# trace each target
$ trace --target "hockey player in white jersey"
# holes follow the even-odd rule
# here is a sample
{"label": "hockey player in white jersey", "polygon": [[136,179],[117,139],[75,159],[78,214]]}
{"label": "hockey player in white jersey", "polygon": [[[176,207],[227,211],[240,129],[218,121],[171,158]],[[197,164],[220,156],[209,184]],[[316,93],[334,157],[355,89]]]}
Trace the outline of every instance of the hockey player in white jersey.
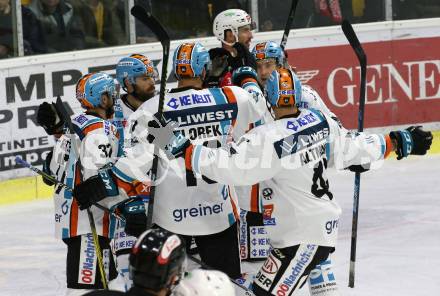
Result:
{"label": "hockey player in white jersey", "polygon": [[120,120],[125,128],[127,118],[134,112],[146,101],[155,95],[155,81],[158,77],[157,69],[153,65],[152,61],[145,56],[140,54],[133,54],[129,56],[121,59],[116,66],[116,78],[120,86],[125,92],[123,95],[122,93],[115,103],[115,116],[114,121],[118,121],[119,118],[124,118]]}
{"label": "hockey player in white jersey", "polygon": [[[239,278],[241,274],[237,233],[238,208],[234,189],[226,184],[219,184],[208,179],[196,180],[191,171],[187,171],[182,159],[170,161],[161,158],[158,168],[158,178],[160,182],[156,188],[153,222],[163,228],[173,232],[195,238],[202,261],[212,267],[223,271],[233,278]],[[256,73],[250,68],[239,69],[234,77],[239,85],[243,84],[246,90],[235,86],[220,88],[201,89],[203,80],[210,63],[207,50],[200,43],[183,43],[175,50],[173,61],[174,71],[178,79],[178,87],[165,94],[164,115],[166,119],[181,122],[181,132],[199,143],[219,145],[224,144],[232,138],[241,136],[252,122],[258,121],[267,110],[264,99],[256,81]],[[115,178],[130,183],[137,181],[149,181],[149,171],[151,167],[152,151],[146,137],[149,128],[147,124],[158,109],[158,98],[155,97],[144,104],[130,118],[132,138],[140,142],[127,152],[126,157],[120,158],[112,169]],[[84,194],[96,194],[93,192]]]}
{"label": "hockey player in white jersey", "polygon": [[[258,184],[254,184],[251,188],[247,187],[236,187],[237,193],[239,197],[240,214],[242,222],[240,226],[240,249],[242,259],[252,261],[261,260],[265,260],[268,254],[269,245],[262,215],[263,210],[261,198],[270,198],[272,191],[271,189],[262,187]],[[277,43],[272,41],[257,43],[251,51],[256,61],[258,77],[262,85],[265,86],[269,77],[274,70],[287,64],[283,51]],[[301,96],[301,100],[297,99],[296,103],[299,108],[311,108],[316,109],[328,115],[333,118],[337,116],[329,110],[315,90],[311,87],[307,85],[303,85],[297,88],[302,90]],[[266,117],[261,121],[254,123],[252,127],[273,121],[273,115],[269,111]],[[301,83],[296,75],[294,75],[295,84],[299,85]],[[240,198],[241,195],[249,195],[251,200],[245,199]],[[265,226],[270,228],[270,225]]]}
{"label": "hockey player in white jersey", "polygon": [[[99,284],[95,285],[101,279],[97,276],[96,259],[92,239],[90,234],[82,235],[78,235],[78,225],[85,222],[79,222],[78,210],[70,191],[66,191],[65,187],[60,184],[55,187],[54,195],[55,225],[55,237],[64,241],[68,248],[66,269],[67,281],[67,295],[79,295],[84,293],[85,289],[99,288]],[[43,168],[46,173],[53,176],[60,182],[72,187],[73,179],[69,174],[70,169],[74,163],[70,159],[75,156],[71,149],[72,149],[70,136],[64,134],[64,120],[56,108],[54,104],[44,103],[40,105],[37,115],[37,120],[49,135],[54,135],[56,139],[56,143],[53,149],[47,156]],[[107,270],[113,278],[114,263],[109,256],[108,247],[108,242],[104,242],[101,237],[101,244],[105,248],[104,253],[107,263]],[[90,78],[91,74],[87,74],[80,79],[77,84],[77,93],[84,97],[84,93],[78,92],[78,87],[83,88],[87,80]],[[54,185],[54,183],[43,179],[47,185]],[[82,250],[88,252],[85,257]],[[88,260],[90,264],[85,264]]]}
{"label": "hockey player in white jersey", "polygon": [[157,144],[174,157],[184,157],[188,169],[191,169],[198,178],[204,176],[221,183],[241,185],[248,185],[260,182],[273,191],[270,199],[264,201],[264,218],[275,222],[273,227],[267,228],[273,249],[255,278],[253,288],[255,295],[291,295],[304,283],[314,266],[328,257],[335,247],[341,210],[332,193],[326,175],[327,166],[334,166],[338,169],[344,169],[352,165],[365,164],[383,160],[392,151],[396,151],[399,160],[411,154],[424,155],[429,150],[432,140],[432,133],[423,131],[420,127],[410,127],[405,130],[393,131],[388,135],[356,133],[351,133],[340,127],[338,123],[320,111],[297,108],[295,100],[301,96],[300,88],[296,90],[292,72],[288,69],[280,68],[272,74],[267,86],[268,96],[275,113],[275,121],[255,128],[240,138],[229,150],[221,148],[211,148],[196,144],[192,144],[179,133],[177,137],[171,132],[169,127],[155,130],[151,129]]}
{"label": "hockey player in white jersey", "polygon": [[[115,86],[113,80],[109,75],[102,73],[88,74],[81,78],[77,84],[76,96],[82,107],[87,111],[72,116],[72,123],[78,136],[72,136],[73,143],[66,143],[66,147],[59,147],[59,157],[52,157],[55,162],[63,158],[63,154],[68,151],[69,155],[65,169],[65,184],[72,188],[83,180],[97,174],[99,169],[112,162],[117,158],[119,135],[116,128],[109,120],[113,114],[113,110]],[[97,258],[88,217],[86,212],[81,210],[90,207],[94,218],[104,261],[105,271],[107,279],[111,280],[116,277],[115,265],[110,251],[109,238],[113,235],[115,218],[92,205],[93,201],[74,199],[71,191],[63,190],[61,194],[55,196],[55,205],[56,219],[57,235],[63,239],[67,246],[67,264],[66,268],[68,295],[78,295],[83,294],[85,290],[103,288],[101,277],[97,263]],[[77,149],[73,149],[72,145],[76,145]],[[76,155],[75,150],[79,151],[79,155]],[[63,142],[59,142],[61,146]]]}
{"label": "hockey player in white jersey", "polygon": [[[120,150],[124,148],[125,129],[130,115],[134,112],[146,101],[155,95],[155,80],[158,76],[157,71],[152,62],[146,56],[139,54],[133,54],[121,59],[116,66],[116,78],[120,86],[125,92],[115,101],[115,113],[111,123],[117,126],[120,136]],[[113,286],[116,289],[127,290],[133,284],[129,278],[129,265],[128,258],[130,251],[139,235],[146,229],[146,215],[145,211],[146,205],[149,195],[149,187],[147,183],[140,192],[136,192],[137,196],[131,196],[128,201],[118,206],[118,211],[125,217],[125,223],[118,219],[115,233],[111,244],[113,253],[116,255],[116,262],[118,273],[118,278],[114,281]]]}

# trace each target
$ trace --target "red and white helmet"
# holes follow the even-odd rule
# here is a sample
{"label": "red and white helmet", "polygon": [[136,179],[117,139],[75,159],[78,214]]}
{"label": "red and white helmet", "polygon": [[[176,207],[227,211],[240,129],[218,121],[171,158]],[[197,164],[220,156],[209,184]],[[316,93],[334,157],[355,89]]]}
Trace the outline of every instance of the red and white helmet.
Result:
{"label": "red and white helmet", "polygon": [[225,42],[225,31],[230,29],[238,41],[238,29],[243,26],[251,25],[251,29],[254,29],[254,24],[253,26],[252,20],[249,14],[243,10],[239,9],[228,9],[218,14],[215,18],[213,24],[213,33],[217,38],[217,39],[226,44],[232,46],[232,44]]}
{"label": "red and white helmet", "polygon": [[235,296],[234,288],[227,275],[220,271],[214,270],[207,270],[198,269],[188,272],[187,274],[180,282],[173,292],[172,296],[192,296],[196,295],[201,296]]}

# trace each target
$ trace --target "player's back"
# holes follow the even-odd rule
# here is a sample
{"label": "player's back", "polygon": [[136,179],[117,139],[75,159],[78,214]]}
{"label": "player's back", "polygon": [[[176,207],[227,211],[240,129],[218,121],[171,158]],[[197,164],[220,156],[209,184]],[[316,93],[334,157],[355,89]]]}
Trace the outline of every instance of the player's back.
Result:
{"label": "player's back", "polygon": [[[266,126],[260,127],[265,129],[265,133],[276,131],[278,137],[273,142],[274,153],[281,163],[281,170],[271,179],[261,182],[261,188],[270,188],[271,195],[263,199],[263,214],[271,240],[272,244],[278,247],[282,247],[294,245],[304,242],[311,242],[320,245],[334,245],[336,239],[337,225],[341,209],[335,201],[326,175],[330,147],[327,143],[330,136],[330,127],[328,121],[318,111],[302,109],[299,117],[293,118],[280,119]],[[328,229],[328,223],[334,225]]]}

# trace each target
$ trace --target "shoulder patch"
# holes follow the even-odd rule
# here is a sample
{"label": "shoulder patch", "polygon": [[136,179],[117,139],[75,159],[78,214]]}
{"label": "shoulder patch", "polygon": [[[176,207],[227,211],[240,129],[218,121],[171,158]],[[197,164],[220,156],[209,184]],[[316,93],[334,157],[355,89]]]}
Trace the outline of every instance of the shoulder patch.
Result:
{"label": "shoulder patch", "polygon": [[80,115],[74,118],[73,121],[75,121],[81,125],[82,125],[87,122],[88,118],[83,114],[80,114]]}

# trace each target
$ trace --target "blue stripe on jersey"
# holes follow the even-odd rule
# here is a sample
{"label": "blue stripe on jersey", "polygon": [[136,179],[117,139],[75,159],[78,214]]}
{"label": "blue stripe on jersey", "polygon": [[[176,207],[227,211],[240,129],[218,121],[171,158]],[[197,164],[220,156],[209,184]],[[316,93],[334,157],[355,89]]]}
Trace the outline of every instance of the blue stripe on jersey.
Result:
{"label": "blue stripe on jersey", "polygon": [[82,130],[91,125],[95,123],[103,121],[102,119],[96,118],[91,118],[93,119],[89,119],[83,126],[80,126],[80,127]]}
{"label": "blue stripe on jersey", "polygon": [[[69,158],[66,169],[66,182],[65,184],[71,188],[75,187],[74,186],[74,169],[77,157],[74,151],[74,149],[70,149]],[[69,190],[64,190],[64,198],[70,200],[72,199],[72,192]],[[71,144],[74,145],[74,143]]]}
{"label": "blue stripe on jersey", "polygon": [[134,181],[135,181],[135,179],[130,177],[117,168],[118,167],[113,166],[112,168],[112,172],[120,179],[126,182],[131,183]]}
{"label": "blue stripe on jersey", "polygon": [[326,119],[323,115],[322,112],[316,109],[310,108],[312,109],[306,109],[309,111],[313,113],[318,116],[318,118],[322,121],[326,121]]}
{"label": "blue stripe on jersey", "polygon": [[231,124],[232,120],[236,118],[238,113],[238,109],[236,104],[224,103],[225,104],[199,107],[173,111],[168,111],[164,112],[164,117],[168,120],[170,119],[178,123],[180,128],[181,127],[211,123],[220,122],[222,125],[222,131],[224,134],[223,125],[226,124]]}
{"label": "blue stripe on jersey", "polygon": [[[292,134],[273,143],[275,151],[280,159],[286,156],[294,154],[299,151],[309,149],[309,147],[328,138],[329,130],[328,122],[324,120],[325,121],[319,122],[319,123]],[[297,140],[301,137],[301,141]]]}
{"label": "blue stripe on jersey", "polygon": [[120,136],[119,141],[119,146],[118,155],[116,156],[120,157],[123,155],[124,141],[124,126],[123,124],[125,120],[121,105],[120,104],[120,100],[116,100],[118,101],[115,104],[114,109],[115,111],[113,120],[111,122],[116,126]]}
{"label": "blue stripe on jersey", "polygon": [[198,174],[200,174],[199,161],[201,151],[202,147],[202,145],[196,145],[193,151],[192,164],[191,163],[194,172]]}
{"label": "blue stripe on jersey", "polygon": [[114,238],[117,224],[117,220],[116,219],[113,215],[109,215],[109,221],[110,219],[109,228],[109,237],[110,239]]}
{"label": "blue stripe on jersey", "polygon": [[229,213],[228,215],[228,219],[229,225],[233,225],[236,221],[235,217],[233,213]]}
{"label": "blue stripe on jersey", "polygon": [[[228,100],[223,92],[220,88],[211,88],[209,90],[213,96],[216,103],[218,105],[226,104],[234,106],[236,111],[234,118],[234,120],[237,116],[237,105],[235,104],[228,104]],[[222,131],[223,135],[226,135],[228,132],[227,128],[232,125],[232,120],[224,120],[226,121],[221,121],[220,124]]]}
{"label": "blue stripe on jersey", "polygon": [[84,140],[82,139],[86,136],[83,131],[83,130],[89,126],[95,123],[101,122],[104,120],[97,118],[92,118],[94,119],[89,119],[84,125],[80,126],[79,126],[77,122],[73,121],[74,132],[80,137],[80,140]]}
{"label": "blue stripe on jersey", "polygon": [[81,141],[84,139],[85,135],[82,130],[81,128],[76,125],[73,125],[74,131],[71,131],[78,135]]}
{"label": "blue stripe on jersey", "polygon": [[386,143],[383,135],[380,135],[379,137],[381,145],[381,152],[382,158],[385,154],[386,150]]}
{"label": "blue stripe on jersey", "polygon": [[62,228],[62,236],[63,240],[65,238],[69,238],[69,229],[67,228]]}
{"label": "blue stripe on jersey", "polygon": [[[319,111],[313,108],[309,109],[307,109],[316,115],[319,116],[317,117],[323,121],[327,121],[327,119],[323,116],[322,112]],[[326,155],[327,160],[330,160],[330,143],[326,143],[325,149]],[[330,133],[330,128],[329,131]]]}

